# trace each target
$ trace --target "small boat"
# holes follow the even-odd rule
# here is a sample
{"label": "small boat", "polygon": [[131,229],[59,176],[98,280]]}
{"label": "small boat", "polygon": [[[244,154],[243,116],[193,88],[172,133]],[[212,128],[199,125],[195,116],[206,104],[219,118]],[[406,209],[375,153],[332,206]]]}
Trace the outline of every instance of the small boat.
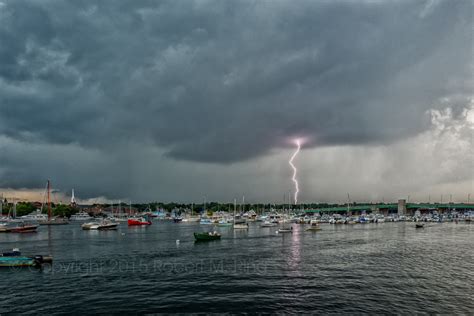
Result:
{"label": "small boat", "polygon": [[173,220],[175,223],[179,223],[183,221],[183,218],[181,217],[174,217]]}
{"label": "small boat", "polygon": [[100,223],[99,224],[97,228],[99,230],[116,230],[119,223],[112,222],[110,221],[105,220]]}
{"label": "small boat", "polygon": [[317,231],[321,230],[321,228],[318,222],[316,221],[311,221],[311,223],[310,227],[307,228],[306,231]]}
{"label": "small boat", "polygon": [[[285,226],[285,218],[284,216],[283,221],[284,226],[277,231],[277,233],[292,233],[293,231],[293,227],[291,226]],[[287,215],[289,216],[289,211]]]}
{"label": "small boat", "polygon": [[99,222],[90,222],[82,224],[81,227],[84,230],[116,230],[119,223],[114,222],[107,220],[103,220]]}
{"label": "small boat", "polygon": [[415,226],[415,228],[424,228],[424,223],[416,223]]}
{"label": "small boat", "polygon": [[52,256],[43,256],[39,255],[31,256],[23,256],[19,250],[20,249],[14,249],[11,251],[0,254],[0,267],[41,267],[45,263],[52,263]]}
{"label": "small boat", "polygon": [[218,240],[222,237],[221,236],[218,232],[214,231],[215,232],[208,232],[198,233],[194,233],[194,238],[195,236],[196,241],[207,241]]}
{"label": "small boat", "polygon": [[151,225],[152,223],[148,218],[142,217],[139,217],[135,218],[129,218],[127,222],[128,224],[128,226],[136,226]]}
{"label": "small boat", "polygon": [[71,215],[70,220],[73,221],[83,221],[90,220],[93,218],[86,212],[82,211],[75,214]]}
{"label": "small boat", "polygon": [[21,216],[21,219],[26,221],[33,222],[40,221],[44,221],[48,219],[48,218],[47,214],[42,214],[40,209],[36,211],[31,213],[27,215]]}
{"label": "small boat", "polygon": [[259,226],[263,228],[268,227],[273,227],[277,226],[277,224],[267,220],[265,221]]}
{"label": "small boat", "polygon": [[5,232],[3,233],[10,232],[11,228],[10,230],[10,226],[9,228],[6,223],[0,223],[0,233]]}
{"label": "small boat", "polygon": [[81,225],[81,228],[84,230],[97,230],[99,227],[99,223],[97,222],[87,222],[89,223],[85,223]]}
{"label": "small boat", "polygon": [[22,224],[19,226],[10,228],[10,232],[15,233],[31,233],[36,232],[36,231],[39,226],[40,225],[28,225]]}
{"label": "small boat", "polygon": [[288,228],[282,228],[277,231],[277,233],[292,233],[293,231],[292,227]]}
{"label": "small boat", "polygon": [[227,221],[228,220],[220,220],[218,224],[217,225],[217,226],[222,227],[227,227],[232,226],[232,223]]}
{"label": "small boat", "polygon": [[237,223],[233,225],[233,228],[236,229],[249,229],[249,227],[248,223]]}
{"label": "small boat", "polygon": [[201,218],[200,220],[200,224],[205,225],[212,225],[212,223],[211,219],[207,218]]}
{"label": "small boat", "polygon": [[245,219],[237,219],[236,212],[236,202],[234,199],[234,205],[233,224],[233,228],[234,230],[245,229],[249,229],[249,226]]}

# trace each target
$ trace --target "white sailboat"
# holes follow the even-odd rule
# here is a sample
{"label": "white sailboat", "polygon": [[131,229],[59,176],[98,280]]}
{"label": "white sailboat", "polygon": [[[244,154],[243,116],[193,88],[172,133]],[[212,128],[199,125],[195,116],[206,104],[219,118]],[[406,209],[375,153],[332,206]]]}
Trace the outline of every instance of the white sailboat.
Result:
{"label": "white sailboat", "polygon": [[119,222],[126,222],[128,221],[128,217],[127,216],[123,214],[121,206],[121,200],[119,200],[117,211],[116,217],[115,215],[114,217],[114,221]]}
{"label": "white sailboat", "polygon": [[[287,219],[286,217],[283,217],[283,227],[278,230],[277,233],[292,233],[293,231],[293,227],[291,226],[285,226]],[[287,217],[289,217],[290,199],[290,193],[288,196],[288,212]]]}
{"label": "white sailboat", "polygon": [[236,201],[234,198],[234,224],[233,226],[234,230],[238,230],[247,229],[249,228],[248,223],[245,222],[241,223],[236,223]]}

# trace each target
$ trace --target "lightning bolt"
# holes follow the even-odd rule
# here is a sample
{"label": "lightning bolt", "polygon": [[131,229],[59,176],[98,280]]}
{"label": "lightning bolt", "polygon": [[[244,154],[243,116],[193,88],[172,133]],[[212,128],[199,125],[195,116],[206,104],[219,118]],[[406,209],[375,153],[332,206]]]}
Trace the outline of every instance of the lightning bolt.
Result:
{"label": "lightning bolt", "polygon": [[294,182],[295,188],[294,199],[294,203],[296,206],[298,197],[299,189],[299,185],[297,179],[296,180],[297,169],[293,163],[293,161],[298,154],[301,148],[300,140],[297,139],[295,142],[297,146],[297,148],[296,150],[291,157],[289,161],[290,166],[292,167],[293,171],[292,181]]}

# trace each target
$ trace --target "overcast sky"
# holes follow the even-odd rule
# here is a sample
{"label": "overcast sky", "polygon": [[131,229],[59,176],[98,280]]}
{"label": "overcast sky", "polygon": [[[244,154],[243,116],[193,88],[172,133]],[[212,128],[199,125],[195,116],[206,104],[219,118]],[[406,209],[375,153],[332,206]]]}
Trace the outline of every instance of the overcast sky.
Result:
{"label": "overcast sky", "polygon": [[7,197],[44,187],[47,178],[65,195],[73,188],[81,199],[95,198],[174,201],[231,200],[245,195],[248,202],[280,201],[294,189],[288,160],[294,149],[293,138],[304,138],[303,149],[294,162],[299,168],[300,201],[346,201],[349,192],[352,200],[393,200],[410,195],[412,200],[449,200],[465,201],[473,188],[473,135],[474,131],[473,70],[473,1],[445,1],[279,1],[275,0],[231,1],[43,1],[0,0],[0,187]]}

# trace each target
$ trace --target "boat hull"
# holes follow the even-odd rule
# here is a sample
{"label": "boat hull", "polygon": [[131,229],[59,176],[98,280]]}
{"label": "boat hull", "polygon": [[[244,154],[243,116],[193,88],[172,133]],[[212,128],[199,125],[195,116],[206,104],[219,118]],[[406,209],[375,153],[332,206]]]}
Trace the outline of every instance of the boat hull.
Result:
{"label": "boat hull", "polygon": [[98,230],[116,230],[118,225],[119,224],[107,224],[103,225],[99,225]]}
{"label": "boat hull", "polygon": [[208,233],[194,233],[194,238],[195,236],[196,241],[206,241],[219,240],[221,239],[221,235],[211,235]]}
{"label": "boat hull", "polygon": [[309,227],[311,228],[307,228],[306,231],[319,231],[322,229],[319,227]]}
{"label": "boat hull", "polygon": [[0,256],[0,267],[40,267],[45,263],[51,263],[52,261],[52,257],[46,256],[36,256],[32,257],[22,256]]}
{"label": "boat hull", "polygon": [[28,226],[14,227],[10,229],[10,232],[15,233],[33,233],[37,231],[38,225],[32,225]]}
{"label": "boat hull", "polygon": [[33,258],[25,257],[20,257],[14,256],[12,257],[0,257],[0,267],[29,267],[36,266],[35,260]]}
{"label": "boat hull", "polygon": [[128,219],[127,224],[128,222],[128,226],[142,226],[151,225],[151,221],[143,221],[132,219]]}

